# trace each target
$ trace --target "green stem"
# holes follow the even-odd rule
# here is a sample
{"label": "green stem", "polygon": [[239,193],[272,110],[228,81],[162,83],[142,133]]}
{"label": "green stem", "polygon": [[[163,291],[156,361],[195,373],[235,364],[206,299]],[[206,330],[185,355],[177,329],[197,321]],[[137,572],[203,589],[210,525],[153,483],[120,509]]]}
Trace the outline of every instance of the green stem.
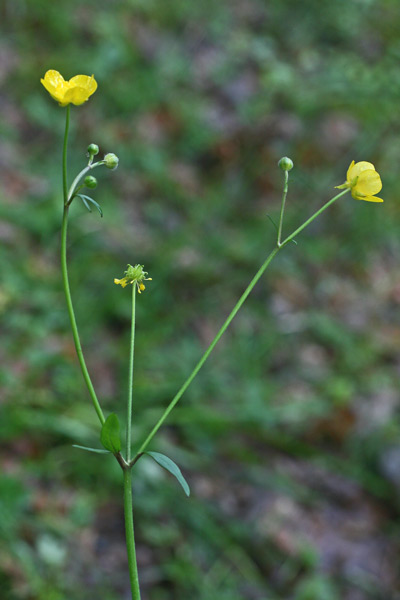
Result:
{"label": "green stem", "polygon": [[140,600],[140,592],[138,575],[136,555],[134,534],[133,513],[132,488],[132,472],[130,468],[124,469],[124,509],[125,521],[126,543],[130,578],[132,595],[132,600]]}
{"label": "green stem", "polygon": [[69,208],[68,203],[67,168],[67,149],[70,113],[70,105],[67,105],[66,120],[63,150],[63,182],[64,206],[61,235],[61,263],[63,284],[67,305],[75,346],[82,373],[90,394],[93,401],[94,407],[101,423],[106,422],[88,372],[82,350],[72,302],[69,284],[67,265],[67,236],[68,216]]}
{"label": "green stem", "polygon": [[64,206],[67,202],[68,195],[67,174],[67,150],[69,130],[70,118],[70,104],[68,104],[66,110],[66,119],[64,136],[63,149],[63,157],[62,162],[63,168],[62,173],[63,171],[63,188]]}
{"label": "green stem", "polygon": [[288,182],[289,174],[287,170],[285,170],[284,173],[284,185],[281,206],[280,219],[279,221],[278,232],[277,242],[278,248],[281,244],[281,240],[283,221],[286,200],[288,189]]}
{"label": "green stem", "polygon": [[97,414],[101,424],[105,423],[105,418],[96,395],[90,376],[87,369],[82,349],[78,330],[71,297],[67,267],[67,255],[66,251],[67,243],[67,230],[69,206],[64,206],[61,237],[61,258],[62,276],[64,289],[73,337],[78,358],[83,376],[93,402]]}
{"label": "green stem", "polygon": [[331,199],[320,209],[281,243],[274,248],[249,284],[219,331],[190,375],[165,410],[163,414],[140,447],[133,460],[134,463],[144,451],[178,402],[197,374],[226,330],[241,307],[254,287],[278,252],[291,241],[318,216],[339,198],[350,190],[346,189]]}
{"label": "green stem", "polygon": [[135,332],[136,292],[136,283],[132,283],[132,304],[131,327],[130,361],[129,362],[129,383],[128,394],[127,413],[126,436],[126,460],[129,462],[131,458],[131,441],[132,419],[133,390],[133,381],[134,359]]}

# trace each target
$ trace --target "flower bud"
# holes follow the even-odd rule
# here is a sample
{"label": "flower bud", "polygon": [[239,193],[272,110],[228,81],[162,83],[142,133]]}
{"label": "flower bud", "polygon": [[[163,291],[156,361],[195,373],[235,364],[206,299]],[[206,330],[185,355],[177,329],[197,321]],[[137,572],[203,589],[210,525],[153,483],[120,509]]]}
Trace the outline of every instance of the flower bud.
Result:
{"label": "flower bud", "polygon": [[290,158],[286,157],[282,157],[279,161],[278,164],[279,168],[283,170],[284,171],[290,171],[293,167],[294,166],[293,162]]}
{"label": "flower bud", "polygon": [[84,185],[89,188],[92,189],[96,188],[97,186],[97,179],[94,177],[90,175],[89,175],[85,177],[84,181]]}
{"label": "flower bud", "polygon": [[116,169],[119,163],[119,159],[116,155],[112,153],[109,153],[105,155],[104,160],[105,166],[110,169]]}
{"label": "flower bud", "polygon": [[92,143],[92,144],[89,145],[87,149],[87,152],[90,157],[97,155],[99,152],[99,148],[97,144]]}

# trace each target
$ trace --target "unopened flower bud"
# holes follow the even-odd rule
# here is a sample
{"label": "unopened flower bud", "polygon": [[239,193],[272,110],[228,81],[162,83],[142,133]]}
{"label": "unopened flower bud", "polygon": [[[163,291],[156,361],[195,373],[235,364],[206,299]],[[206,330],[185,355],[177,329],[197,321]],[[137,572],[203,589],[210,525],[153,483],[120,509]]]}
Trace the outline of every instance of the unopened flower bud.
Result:
{"label": "unopened flower bud", "polygon": [[294,166],[293,162],[290,158],[286,157],[283,157],[279,160],[278,165],[283,171],[290,171],[293,167]]}
{"label": "unopened flower bud", "polygon": [[116,169],[119,163],[119,159],[116,155],[112,153],[109,153],[105,155],[104,160],[105,166],[110,169]]}
{"label": "unopened flower bud", "polygon": [[90,175],[89,175],[85,177],[84,181],[84,185],[89,188],[92,189],[96,188],[97,184],[97,179],[94,177]]}
{"label": "unopened flower bud", "polygon": [[97,155],[99,152],[99,148],[97,144],[92,143],[92,144],[89,145],[87,149],[87,152],[90,157]]}

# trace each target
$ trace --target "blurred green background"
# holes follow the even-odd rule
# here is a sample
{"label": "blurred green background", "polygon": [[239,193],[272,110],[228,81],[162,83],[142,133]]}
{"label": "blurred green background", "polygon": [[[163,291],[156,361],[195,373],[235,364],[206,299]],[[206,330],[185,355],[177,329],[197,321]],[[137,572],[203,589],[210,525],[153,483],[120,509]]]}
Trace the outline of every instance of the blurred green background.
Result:
{"label": "blurred green background", "polygon": [[3,0],[0,10],[2,34],[0,42],[1,121],[0,292],[1,330],[0,395],[0,600],[124,600],[130,597],[124,545],[121,474],[113,460],[74,449],[71,444],[98,445],[98,423],[77,365],[62,289],[58,254],[61,211],[61,147],[65,115],[39,83],[46,70],[57,69],[66,77],[94,73],[100,88],[87,104],[72,109],[69,167],[70,177],[85,165],[85,150],[90,141],[121,158],[116,172],[97,171],[99,186],[93,197],[103,205],[104,220],[76,203],[71,212],[69,246],[71,286],[87,360],[106,413],[115,412],[124,420],[129,334],[130,293],[112,284],[129,263],[143,263],[153,279],[138,303],[135,386],[135,444],[142,440],[210,342],[245,286],[274,244],[275,233],[266,213],[278,221],[282,176],[275,164],[283,154],[293,158],[285,232],[289,232],[332,196],[352,159],[373,161],[383,180],[383,205],[357,202],[347,195],[278,256],[151,447],[178,461],[193,490],[188,501],[175,481],[146,457],[137,464],[134,494],[139,566],[144,600],[399,600],[400,377],[400,215],[397,184],[400,159],[400,16],[398,0],[108,0]]}

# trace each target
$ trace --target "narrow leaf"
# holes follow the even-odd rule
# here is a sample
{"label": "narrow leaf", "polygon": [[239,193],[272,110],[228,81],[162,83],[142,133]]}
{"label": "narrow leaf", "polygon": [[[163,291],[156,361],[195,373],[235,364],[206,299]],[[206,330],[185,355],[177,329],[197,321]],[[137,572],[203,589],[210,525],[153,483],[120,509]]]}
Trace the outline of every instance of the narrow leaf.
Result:
{"label": "narrow leaf", "polygon": [[110,452],[109,450],[94,448],[87,447],[79,445],[73,444],[73,447],[76,448],[87,451],[102,454],[110,454]]}
{"label": "narrow leaf", "polygon": [[100,437],[101,442],[104,447],[105,448],[114,454],[120,451],[121,449],[120,430],[120,426],[118,418],[116,414],[112,413],[107,418],[102,427]]}
{"label": "narrow leaf", "polygon": [[187,482],[183,476],[179,467],[167,456],[157,452],[151,452],[149,451],[145,453],[150,456],[161,466],[172,474],[178,481],[182,487],[186,495],[190,497],[190,490],[189,486]]}
{"label": "narrow leaf", "polygon": [[278,228],[277,226],[270,215],[267,212],[267,215],[266,215],[274,227],[277,232],[278,232]]}
{"label": "narrow leaf", "polygon": [[101,206],[92,198],[86,195],[82,194],[79,195],[85,203],[86,206],[86,202],[89,202],[95,206],[99,213],[102,218],[103,216],[103,212]]}
{"label": "narrow leaf", "polygon": [[92,210],[87,202],[85,198],[86,197],[80,194],[77,194],[77,198],[78,196],[82,201],[89,212],[92,212]]}

